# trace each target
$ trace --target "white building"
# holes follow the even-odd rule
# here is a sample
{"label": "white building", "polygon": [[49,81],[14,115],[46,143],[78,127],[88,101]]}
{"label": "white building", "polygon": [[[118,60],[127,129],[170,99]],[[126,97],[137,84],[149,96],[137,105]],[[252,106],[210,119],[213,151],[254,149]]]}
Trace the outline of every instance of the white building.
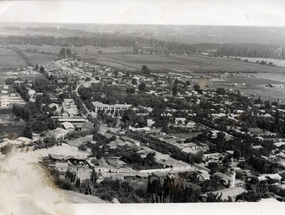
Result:
{"label": "white building", "polygon": [[97,113],[98,110],[109,111],[118,111],[123,110],[121,111],[129,109],[132,105],[126,104],[118,104],[112,105],[104,104],[100,102],[96,101],[97,102],[92,102],[92,104],[94,108],[94,112]]}

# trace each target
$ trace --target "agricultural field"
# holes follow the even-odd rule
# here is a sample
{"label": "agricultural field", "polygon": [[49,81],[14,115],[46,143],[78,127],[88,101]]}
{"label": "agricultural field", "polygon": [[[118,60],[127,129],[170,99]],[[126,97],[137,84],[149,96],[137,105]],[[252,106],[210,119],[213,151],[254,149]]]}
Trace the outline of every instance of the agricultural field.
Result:
{"label": "agricultural field", "polygon": [[49,62],[53,62],[53,61],[58,59],[59,58],[55,55],[50,54],[46,54],[31,52],[27,52],[25,51],[23,52],[25,56],[29,59],[31,63],[35,65],[36,64],[42,65],[47,63]]}
{"label": "agricultural field", "polygon": [[14,51],[13,50],[1,47],[0,48],[0,71],[3,70],[8,70],[16,68],[23,67],[27,66],[26,62]]}
{"label": "agricultural field", "polygon": [[[72,53],[77,53],[78,58],[79,57],[90,57],[98,55],[100,53],[106,54],[115,53],[121,53],[129,51],[133,51],[131,47],[101,47],[87,46],[77,47],[74,46],[70,47],[65,47],[70,49]],[[62,47],[58,46],[46,45],[39,46],[35,45],[12,45],[10,46],[16,47],[21,50],[26,52],[45,53],[47,54],[58,55]]]}
{"label": "agricultural field", "polygon": [[130,70],[137,69],[141,69],[142,65],[147,65],[151,70],[156,71],[188,72],[194,71],[198,71],[202,72],[209,71],[218,72],[216,71],[229,72],[269,72],[280,73],[284,72],[284,68],[266,66],[253,63],[237,61],[236,60],[220,58],[211,57],[194,55],[190,56],[174,56],[152,55],[146,55],[124,54],[99,54],[93,57],[89,55],[80,57],[83,60],[87,60],[91,62],[95,62],[101,64],[120,69],[122,67],[129,68]]}
{"label": "agricultural field", "polygon": [[[260,61],[264,61],[268,63],[271,62],[275,65],[279,67],[285,67],[285,60],[283,59],[279,59],[265,58],[261,58],[245,57],[241,57],[237,56],[238,59],[239,57],[242,61],[247,60],[250,62],[256,63],[255,62],[257,61],[262,62]],[[231,56],[229,57],[235,58],[235,56]]]}
{"label": "agricultural field", "polygon": [[[244,94],[245,95],[249,96],[253,95],[262,97],[261,98],[261,99],[268,100],[273,100],[271,101],[278,99],[284,100],[285,96],[285,88],[273,88],[266,86],[269,84],[280,84],[285,86],[285,82],[267,79],[265,78],[267,77],[257,76],[259,77],[252,78],[226,79],[221,79],[209,80],[208,86],[213,89],[220,88],[230,89],[234,90],[238,90]],[[273,77],[276,74],[272,74]]]}

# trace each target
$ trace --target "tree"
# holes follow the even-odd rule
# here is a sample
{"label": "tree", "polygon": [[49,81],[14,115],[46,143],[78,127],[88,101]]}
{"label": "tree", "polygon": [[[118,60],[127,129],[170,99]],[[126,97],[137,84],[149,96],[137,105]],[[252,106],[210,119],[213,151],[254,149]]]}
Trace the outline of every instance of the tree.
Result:
{"label": "tree", "polygon": [[90,182],[89,186],[90,190],[90,194],[93,195],[95,194],[95,191],[96,183],[98,179],[98,175],[93,168],[92,171],[90,175]]}
{"label": "tree", "polygon": [[172,93],[174,97],[175,96],[177,95],[178,88],[176,84],[175,84],[172,89]]}
{"label": "tree", "polygon": [[45,70],[43,66],[41,66],[40,69],[40,73],[44,73],[45,71]]}
{"label": "tree", "polygon": [[32,126],[29,122],[28,124],[27,122],[26,127],[23,133],[23,136],[28,138],[32,139],[32,133],[33,131]]}
{"label": "tree", "polygon": [[219,167],[218,163],[214,162],[210,162],[209,161],[208,166],[212,173],[216,172],[218,169],[218,165]]}
{"label": "tree", "polygon": [[61,56],[65,56],[66,54],[66,49],[64,47],[60,49],[59,55]]}
{"label": "tree", "polygon": [[86,151],[87,149],[86,145],[82,144],[78,147],[79,150]]}
{"label": "tree", "polygon": [[137,85],[137,81],[134,77],[132,80],[132,85]]}
{"label": "tree", "polygon": [[103,150],[100,148],[99,148],[96,154],[96,158],[99,159],[101,159],[103,156]]}
{"label": "tree", "polygon": [[79,188],[81,184],[80,179],[78,177],[76,180],[76,184],[75,184],[77,188]]}
{"label": "tree", "polygon": [[218,93],[216,94],[223,95],[226,93],[226,90],[223,88],[217,88],[216,92]]}
{"label": "tree", "polygon": [[39,69],[39,67],[37,63],[34,68],[37,72]]}
{"label": "tree", "polygon": [[65,53],[68,57],[72,55],[71,50],[68,48],[67,48]]}
{"label": "tree", "polygon": [[145,73],[148,69],[149,68],[145,65],[143,65],[142,68],[142,73]]}
{"label": "tree", "polygon": [[146,86],[145,82],[141,82],[139,86],[138,87],[139,90],[143,92],[146,90]]}
{"label": "tree", "polygon": [[135,92],[135,88],[133,87],[128,88],[126,89],[126,93],[134,94]]}
{"label": "tree", "polygon": [[200,85],[196,84],[194,86],[194,90],[199,93],[201,94],[202,92],[201,88],[200,90]]}
{"label": "tree", "polygon": [[115,70],[114,72],[116,79],[118,75],[118,70]]}

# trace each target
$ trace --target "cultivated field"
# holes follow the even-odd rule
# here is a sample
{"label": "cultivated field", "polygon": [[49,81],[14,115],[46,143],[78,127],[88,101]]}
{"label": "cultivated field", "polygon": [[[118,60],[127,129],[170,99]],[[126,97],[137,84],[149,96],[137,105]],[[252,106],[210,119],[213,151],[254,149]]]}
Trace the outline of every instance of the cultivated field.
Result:
{"label": "cultivated field", "polygon": [[142,65],[147,65],[151,70],[158,71],[170,71],[185,72],[198,71],[202,72],[209,71],[218,72],[216,71],[229,72],[269,72],[280,73],[284,72],[284,68],[266,66],[257,64],[238,61],[230,59],[219,58],[202,56],[195,55],[191,56],[171,56],[145,55],[123,54],[97,54],[94,58],[89,55],[81,57],[82,59],[120,69],[123,67],[131,70],[136,69],[141,69]]}
{"label": "cultivated field", "polygon": [[24,55],[29,59],[32,64],[37,64],[42,65],[49,62],[53,62],[55,60],[59,58],[55,55],[49,54],[45,54],[32,52],[28,52],[24,51]]}
{"label": "cultivated field", "polygon": [[13,50],[1,47],[0,48],[0,71],[3,70],[7,70],[15,68],[23,67],[27,66],[26,62],[14,51]]}
{"label": "cultivated field", "polygon": [[[77,56],[82,57],[90,57],[95,56],[101,52],[106,54],[111,53],[121,53],[125,52],[130,51],[133,49],[129,47],[100,47],[88,46],[76,47],[72,46],[74,47],[69,47],[72,53],[77,53]],[[46,45],[39,46],[35,45],[10,45],[16,47],[21,50],[24,51],[34,52],[39,53],[46,53],[56,55],[58,55],[62,47],[58,46]],[[87,49],[87,53],[86,55],[86,51]]]}
{"label": "cultivated field", "polygon": [[[76,53],[79,58],[83,60],[108,66],[118,69],[135,70],[139,69],[140,70],[143,65],[147,65],[151,70],[158,71],[170,71],[185,72],[198,71],[203,72],[208,71],[237,72],[260,72],[281,73],[285,72],[284,68],[266,66],[248,62],[237,61],[232,59],[211,57],[195,55],[189,56],[170,56],[156,55],[122,54],[132,50],[130,47],[102,47],[85,46],[81,47],[69,47],[72,53]],[[29,58],[32,63],[44,63],[56,59],[61,47],[57,46],[43,45],[44,46],[28,45],[13,45],[24,52],[25,55]],[[15,56],[18,53],[14,53]]]}

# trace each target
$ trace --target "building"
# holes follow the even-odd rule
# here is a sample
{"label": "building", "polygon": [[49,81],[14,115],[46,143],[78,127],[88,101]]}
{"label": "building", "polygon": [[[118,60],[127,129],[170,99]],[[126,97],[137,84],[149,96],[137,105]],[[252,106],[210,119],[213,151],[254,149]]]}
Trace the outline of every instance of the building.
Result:
{"label": "building", "polygon": [[69,132],[69,131],[66,130],[62,128],[56,128],[56,129],[49,131],[49,134],[57,140],[63,140]]}
{"label": "building", "polygon": [[[238,195],[242,194],[243,193],[247,192],[247,191],[244,187],[240,186],[236,187],[232,187],[216,191],[212,192],[208,192],[211,193],[221,195],[221,199],[224,200],[228,200],[226,199],[230,198],[234,201]],[[202,199],[207,197],[207,193],[203,195],[202,194]]]}
{"label": "building", "polygon": [[118,104],[112,105],[104,104],[100,102],[96,101],[97,102],[92,102],[93,108],[95,113],[97,113],[98,110],[109,111],[123,111],[128,109],[133,105],[125,104]]}
{"label": "building", "polygon": [[55,116],[50,117],[53,119],[57,119],[59,122],[59,123],[63,124],[62,123],[68,122],[72,124],[73,124],[73,126],[77,128],[81,128],[81,127],[83,124],[84,123],[88,121],[84,118],[82,117],[69,117]]}
{"label": "building", "polygon": [[185,125],[186,119],[187,118],[175,118],[175,125],[179,125],[180,124]]}
{"label": "building", "polygon": [[62,125],[63,126],[65,130],[71,131],[75,130],[75,128],[72,123],[68,122],[63,122]]}
{"label": "building", "polygon": [[25,103],[22,98],[15,93],[12,93],[8,95],[2,95],[0,99],[0,107],[3,108],[8,108],[13,106],[14,104],[19,105],[25,105]]}

